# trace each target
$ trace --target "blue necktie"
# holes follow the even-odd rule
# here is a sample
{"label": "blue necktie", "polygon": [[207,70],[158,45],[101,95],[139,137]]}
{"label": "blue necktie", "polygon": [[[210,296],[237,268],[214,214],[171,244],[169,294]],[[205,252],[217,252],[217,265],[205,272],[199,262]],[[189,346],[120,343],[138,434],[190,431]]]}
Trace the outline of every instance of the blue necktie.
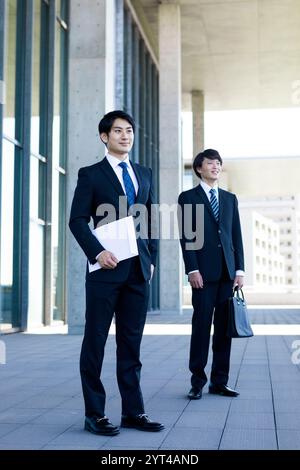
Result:
{"label": "blue necktie", "polygon": [[216,190],[213,188],[209,190],[210,196],[210,202],[213,213],[216,220],[217,222],[219,218],[219,206],[218,201],[216,195]]}
{"label": "blue necktie", "polygon": [[128,172],[127,165],[125,162],[118,163],[120,164],[118,165],[122,168],[123,172],[123,175],[122,173],[124,185],[129,207],[135,203],[135,196],[136,198],[135,189],[133,183]]}

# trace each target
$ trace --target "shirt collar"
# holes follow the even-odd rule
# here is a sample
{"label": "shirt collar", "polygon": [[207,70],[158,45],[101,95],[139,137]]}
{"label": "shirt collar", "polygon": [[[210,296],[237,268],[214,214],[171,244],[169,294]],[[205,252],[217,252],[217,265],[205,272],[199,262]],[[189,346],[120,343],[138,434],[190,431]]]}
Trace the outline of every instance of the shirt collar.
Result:
{"label": "shirt collar", "polygon": [[[109,152],[106,156],[106,157],[108,161],[114,170],[121,162],[122,161],[117,158],[117,157],[110,155]],[[128,157],[128,154],[124,160],[123,161],[128,165],[126,166],[130,167],[129,155]]]}
{"label": "shirt collar", "polygon": [[[200,182],[201,187],[204,189],[205,192],[209,197],[210,193],[209,191],[212,189],[212,187],[202,180]],[[218,183],[217,183],[213,186],[213,189],[215,189],[217,195],[218,193]]]}

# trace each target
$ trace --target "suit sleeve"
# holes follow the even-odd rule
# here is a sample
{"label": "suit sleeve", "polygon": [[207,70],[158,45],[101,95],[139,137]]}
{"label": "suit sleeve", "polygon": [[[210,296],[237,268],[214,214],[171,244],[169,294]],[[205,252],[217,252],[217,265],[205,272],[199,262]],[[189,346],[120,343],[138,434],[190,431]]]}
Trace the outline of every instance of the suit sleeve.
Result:
{"label": "suit sleeve", "polygon": [[158,216],[157,205],[155,205],[154,189],[152,179],[152,170],[150,169],[150,188],[148,200],[146,204],[148,217],[148,232],[149,248],[151,259],[151,264],[156,265],[157,256],[158,248],[158,226],[159,220]]}
{"label": "suit sleeve", "polygon": [[234,198],[234,210],[233,217],[232,236],[234,252],[235,260],[235,271],[240,270],[244,271],[244,258],[243,245],[242,236],[238,206],[238,201],[235,195]]}
{"label": "suit sleeve", "polygon": [[78,179],[71,208],[69,224],[70,229],[78,243],[87,257],[90,263],[94,264],[96,261],[96,257],[104,248],[92,233],[89,224],[92,213],[93,194],[92,183],[87,172],[86,168],[81,168],[78,173]]}
{"label": "suit sleeve", "polygon": [[192,271],[199,271],[196,253],[195,250],[186,250],[186,244],[194,241],[186,238],[185,233],[185,227],[189,227],[192,228],[193,224],[191,211],[185,211],[185,204],[190,204],[185,195],[181,193],[178,199],[178,211],[177,213],[178,223],[180,242],[185,266],[185,270],[186,274]]}

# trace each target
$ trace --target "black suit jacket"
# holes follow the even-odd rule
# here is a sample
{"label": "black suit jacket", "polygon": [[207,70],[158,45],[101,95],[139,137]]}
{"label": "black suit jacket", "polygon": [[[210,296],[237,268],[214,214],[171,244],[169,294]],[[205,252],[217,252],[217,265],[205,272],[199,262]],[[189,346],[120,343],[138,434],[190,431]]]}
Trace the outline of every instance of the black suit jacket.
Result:
{"label": "black suit jacket", "polygon": [[[222,266],[223,252],[230,278],[234,279],[236,270],[244,270],[244,262],[243,247],[237,199],[235,195],[219,188],[219,222],[217,222],[213,214],[210,203],[205,192],[202,187],[199,185],[193,189],[180,193],[178,201],[181,211],[178,212],[180,232],[182,235],[180,241],[182,249],[185,266],[186,274],[194,270],[199,270],[202,276],[204,281],[216,281],[220,279],[222,274]],[[202,249],[192,250],[186,250],[186,243],[194,240],[188,239],[184,233],[184,227],[186,223],[195,231],[196,229],[196,204],[204,204],[204,227],[200,226],[204,231],[204,243]],[[184,204],[192,204],[192,212],[184,210]]]}
{"label": "black suit jacket", "polygon": [[[91,264],[96,262],[95,258],[104,248],[92,233],[89,226],[90,219],[92,216],[94,228],[96,228],[105,215],[101,216],[97,214],[97,208],[102,204],[110,204],[115,207],[116,215],[116,220],[127,215],[121,215],[119,212],[119,197],[125,195],[121,185],[114,171],[106,158],[93,165],[79,169],[78,180],[72,204],[70,217],[69,226],[74,236],[86,255]],[[132,162],[132,166],[138,181],[139,187],[138,193],[136,199],[136,204],[141,204],[146,206],[148,213],[148,235],[151,230],[151,204],[153,203],[152,170]],[[137,241],[142,273],[145,280],[150,280],[150,265],[156,263],[157,249],[157,240],[148,238],[144,239],[138,238]],[[86,279],[92,281],[120,282],[127,278],[130,265],[130,260],[124,260],[119,262],[116,268],[112,270],[102,269],[89,273],[87,268]]]}

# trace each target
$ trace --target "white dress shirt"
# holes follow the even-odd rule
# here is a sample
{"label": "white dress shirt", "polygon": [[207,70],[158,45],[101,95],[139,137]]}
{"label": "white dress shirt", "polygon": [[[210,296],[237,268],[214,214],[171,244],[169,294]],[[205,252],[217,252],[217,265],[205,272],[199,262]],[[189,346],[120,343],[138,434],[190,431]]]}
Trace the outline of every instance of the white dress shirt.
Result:
{"label": "white dress shirt", "polygon": [[[200,185],[205,192],[207,197],[210,203],[211,196],[210,194],[210,190],[213,188],[215,190],[215,194],[218,202],[219,202],[219,195],[218,184],[216,183],[213,187],[201,180],[200,183]],[[237,270],[236,272],[236,276],[243,276],[245,275],[244,271],[240,270]],[[187,273],[190,274],[195,272],[199,272],[199,270],[194,270]]]}
{"label": "white dress shirt", "polygon": [[215,190],[215,194],[218,202],[219,202],[219,197],[218,184],[216,183],[213,187],[209,185],[203,181],[201,179],[200,184],[201,188],[202,187],[206,194],[209,201],[210,203],[211,196],[209,191],[213,188]]}
{"label": "white dress shirt", "polygon": [[139,188],[137,179],[130,162],[128,155],[127,156],[124,160],[120,160],[116,157],[109,154],[107,154],[106,157],[108,161],[115,173],[118,178],[121,185],[125,194],[126,194],[125,188],[123,180],[123,170],[119,165],[122,161],[126,163],[127,165],[127,169],[134,186],[136,195],[137,195],[138,190]]}

